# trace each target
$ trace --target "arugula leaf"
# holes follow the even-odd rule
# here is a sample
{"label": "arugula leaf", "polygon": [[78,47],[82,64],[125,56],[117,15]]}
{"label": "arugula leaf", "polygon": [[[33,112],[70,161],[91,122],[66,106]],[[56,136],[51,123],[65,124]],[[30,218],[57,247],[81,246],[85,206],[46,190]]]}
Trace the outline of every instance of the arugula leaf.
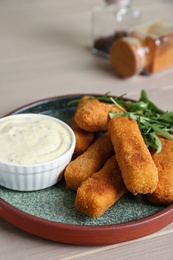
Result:
{"label": "arugula leaf", "polygon": [[154,103],[149,100],[147,93],[143,90],[142,89],[141,94],[139,101],[141,101],[147,104],[148,104],[148,109],[152,110],[153,114],[155,111],[155,113],[159,113],[160,114],[165,113],[157,107]]}
{"label": "arugula leaf", "polygon": [[147,135],[145,136],[144,134],[144,140],[148,148],[151,147],[155,148],[156,150],[156,154],[160,152],[162,148],[162,146],[161,142],[159,138],[156,134],[155,132],[152,132]]}
{"label": "arugula leaf", "polygon": [[[165,112],[160,109],[152,102],[149,99],[146,92],[143,90],[140,97],[139,101],[136,102],[120,101],[116,98],[110,98],[111,101],[121,109],[123,113],[119,113],[111,111],[110,111],[109,115],[111,119],[112,118],[116,116],[121,116],[128,117],[133,119],[137,122],[142,135],[146,144],[148,148],[152,147],[152,148],[156,149],[156,153],[160,152],[162,148],[162,145],[160,140],[159,135],[163,136],[163,137],[173,141],[173,138],[169,135],[173,133],[173,112]],[[122,104],[127,110],[126,112],[121,106]]]}

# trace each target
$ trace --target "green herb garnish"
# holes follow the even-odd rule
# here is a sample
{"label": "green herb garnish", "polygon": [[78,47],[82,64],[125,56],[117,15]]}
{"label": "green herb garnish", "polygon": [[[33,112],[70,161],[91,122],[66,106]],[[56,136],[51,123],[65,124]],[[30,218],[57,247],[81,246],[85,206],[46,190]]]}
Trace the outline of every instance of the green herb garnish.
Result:
{"label": "green herb garnish", "polygon": [[[109,92],[101,96],[96,96],[87,98],[86,101],[96,99],[100,100],[101,102],[112,103],[119,107],[123,113],[115,112],[111,110],[109,114],[110,118],[117,116],[122,116],[131,118],[137,121],[140,130],[146,144],[148,148],[152,147],[152,148],[156,149],[156,153],[160,152],[162,148],[162,145],[158,135],[160,135],[168,139],[173,141],[173,138],[169,135],[173,133],[173,112],[164,112],[153,103],[148,97],[146,92],[142,89],[139,101],[130,101],[124,98],[125,94],[118,97],[110,97]],[[70,101],[69,104],[77,103],[81,101],[81,99],[75,99],[77,100]]]}
{"label": "green herb garnish", "polygon": [[[162,145],[158,135],[161,135],[166,138],[170,140],[173,140],[173,139],[169,134],[173,134],[173,112],[165,112],[158,108],[154,103],[150,101],[145,91],[143,90],[140,97],[139,101],[135,102],[131,102],[123,100],[119,100],[118,98],[114,98],[110,97],[110,101],[112,102],[120,108],[123,113],[115,112],[111,111],[109,114],[110,118],[112,118],[116,116],[122,116],[131,118],[137,121],[140,130],[146,144],[148,148],[151,147],[155,149],[156,149],[156,154],[160,152],[162,148]],[[124,106],[127,110],[123,109]]]}

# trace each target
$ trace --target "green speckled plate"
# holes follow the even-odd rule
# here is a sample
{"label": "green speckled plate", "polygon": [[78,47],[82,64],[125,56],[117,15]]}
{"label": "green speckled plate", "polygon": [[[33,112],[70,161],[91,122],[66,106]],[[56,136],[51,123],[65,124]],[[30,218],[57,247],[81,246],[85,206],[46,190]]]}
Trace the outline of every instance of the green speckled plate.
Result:
{"label": "green speckled plate", "polygon": [[[150,204],[146,199],[146,197],[141,195],[135,196],[129,193],[124,196],[100,217],[96,219],[87,216],[79,212],[74,208],[75,192],[67,189],[64,180],[54,186],[43,190],[31,192],[19,192],[10,190],[0,186],[0,216],[20,228],[28,232],[44,238],[60,242],[84,245],[101,245],[112,244],[132,240],[152,233],[164,227],[173,221],[173,204],[167,207]],[[82,97],[80,95],[71,95],[51,98],[44,100],[38,101],[20,108],[9,114],[28,113],[41,113],[53,116],[65,121],[69,125],[76,107],[75,105],[68,106],[68,102],[74,99]]]}

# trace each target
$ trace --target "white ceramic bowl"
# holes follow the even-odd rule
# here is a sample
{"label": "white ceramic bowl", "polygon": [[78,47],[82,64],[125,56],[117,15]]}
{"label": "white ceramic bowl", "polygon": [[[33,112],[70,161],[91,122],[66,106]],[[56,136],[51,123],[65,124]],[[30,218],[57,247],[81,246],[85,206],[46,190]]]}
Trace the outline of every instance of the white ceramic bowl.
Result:
{"label": "white ceramic bowl", "polygon": [[[66,129],[70,135],[71,142],[69,146],[68,150],[58,157],[45,162],[25,164],[11,163],[5,162],[0,159],[0,185],[10,189],[21,191],[31,191],[43,189],[52,186],[61,180],[63,176],[63,172],[65,168],[70,161],[75,147],[75,136],[71,128],[65,123],[58,119],[54,118],[50,116],[38,114],[20,114],[16,115],[12,115],[0,119],[0,124],[8,119],[24,118],[28,117],[38,119],[43,118],[47,120],[52,120]],[[28,155],[29,157],[29,152]]]}

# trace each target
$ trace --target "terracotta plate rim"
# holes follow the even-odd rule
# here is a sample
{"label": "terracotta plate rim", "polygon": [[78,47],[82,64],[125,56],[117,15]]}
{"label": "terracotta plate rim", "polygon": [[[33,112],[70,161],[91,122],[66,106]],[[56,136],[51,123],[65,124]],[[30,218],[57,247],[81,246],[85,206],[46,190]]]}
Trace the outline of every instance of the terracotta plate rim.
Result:
{"label": "terracotta plate rim", "polygon": [[8,203],[1,199],[0,200],[0,216],[10,223],[23,230],[34,235],[50,240],[69,244],[84,245],[107,245],[119,243],[128,241],[143,237],[151,234],[165,227],[170,224],[173,220],[173,205],[171,205],[162,210],[161,211],[149,216],[135,221],[117,224],[94,226],[83,226],[79,225],[69,224],[47,220],[31,215],[14,207]]}

